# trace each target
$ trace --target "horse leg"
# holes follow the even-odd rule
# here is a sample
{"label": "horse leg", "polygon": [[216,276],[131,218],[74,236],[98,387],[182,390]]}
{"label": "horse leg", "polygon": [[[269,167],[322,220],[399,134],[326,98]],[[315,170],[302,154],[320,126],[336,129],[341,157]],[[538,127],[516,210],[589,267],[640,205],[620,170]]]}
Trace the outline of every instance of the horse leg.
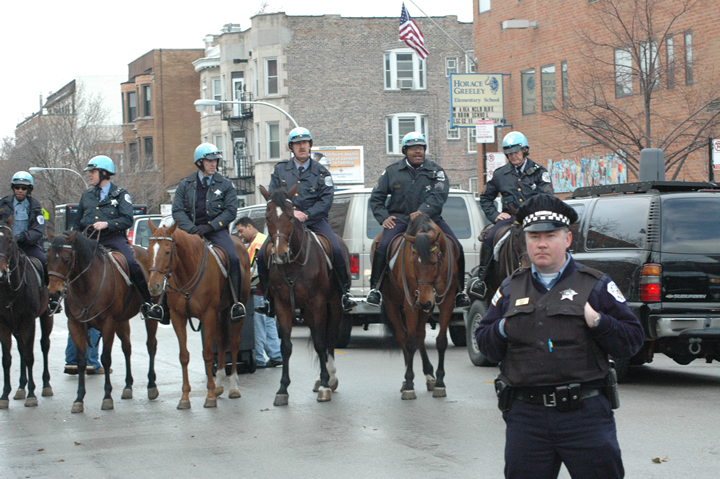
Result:
{"label": "horse leg", "polygon": [[430,361],[425,345],[426,333],[426,321],[422,321],[418,326],[418,345],[423,367],[423,371],[426,381],[426,386],[428,391],[433,391],[436,384],[436,380],[433,371],[433,366]]}
{"label": "horse leg", "polygon": [[[201,320],[204,330],[203,359],[205,363],[207,380],[207,394],[204,408],[217,407],[217,398],[215,388],[215,382],[212,371],[214,355],[212,351],[212,344],[216,334],[216,329],[220,323],[219,312],[212,309],[203,313]],[[224,358],[218,355],[218,374],[220,374],[222,364],[222,375],[225,376],[224,367]],[[218,343],[218,354],[221,347]]]}
{"label": "horse leg", "polygon": [[76,351],[78,371],[78,385],[77,396],[73,404],[71,411],[73,413],[80,413],[84,412],[84,404],[83,402],[86,391],[85,385],[87,360],[86,354],[87,352],[87,334],[82,324],[74,320],[68,321],[68,328]]}
{"label": "horse leg", "polygon": [[243,327],[244,321],[231,325],[229,343],[229,349],[231,354],[232,362],[230,380],[230,388],[228,397],[232,399],[240,398],[241,394],[239,390],[237,367],[237,358],[240,350],[241,332]]}
{"label": "horse leg", "polygon": [[[317,402],[323,402],[330,401],[332,396],[332,390],[329,385],[329,380],[330,376],[327,369],[328,355],[326,340],[326,324],[327,316],[325,304],[325,298],[319,300],[315,300],[311,308],[306,308],[306,320],[311,327],[311,331],[314,347],[319,358],[320,366],[320,385],[318,388],[318,393]],[[312,309],[314,312],[307,311]]]}
{"label": "horse leg", "polygon": [[153,400],[159,396],[159,392],[156,383],[155,361],[157,350],[157,337],[158,321],[145,321],[147,336],[147,340],[146,344],[149,358],[148,383],[147,390],[148,388],[148,399]]}
{"label": "horse leg", "polygon": [[0,397],[0,409],[5,409],[9,407],[9,402],[8,397],[11,390],[10,377],[10,369],[12,361],[11,354],[11,349],[12,343],[9,330],[4,325],[0,325],[0,341],[2,344],[2,362],[4,374],[4,386],[2,395]]}
{"label": "horse leg", "polygon": [[416,395],[414,389],[414,373],[413,369],[414,355],[418,347],[418,334],[417,330],[418,326],[418,318],[416,313],[406,308],[405,310],[407,329],[407,340],[406,347],[407,351],[406,356],[406,367],[404,387],[401,397],[404,400],[416,399]]}
{"label": "horse leg", "polygon": [[[114,402],[111,396],[112,386],[109,373],[112,361],[112,348],[115,336],[115,328],[113,327],[114,319],[107,318],[104,323],[101,335],[103,339],[103,346],[100,358],[101,363],[105,371],[105,378],[104,389],[105,393],[101,407],[102,410],[110,410],[114,409]],[[126,370],[126,377],[127,375],[127,368]]]}
{"label": "horse leg", "polygon": [[224,393],[224,388],[222,384],[224,380],[228,379],[225,367],[227,354],[229,350],[228,341],[230,326],[229,320],[224,322],[219,318],[229,318],[230,309],[226,309],[218,312],[214,338],[217,352],[217,369],[214,379],[214,393],[216,397],[220,397]]}
{"label": "horse leg", "polygon": [[440,329],[436,341],[436,347],[438,351],[438,366],[436,372],[437,379],[433,393],[433,397],[446,397],[446,388],[444,382],[445,371],[444,370],[444,362],[445,354],[448,344],[447,332],[452,313],[452,304],[442,304],[440,308]]}
{"label": "horse leg", "polygon": [[46,309],[40,316],[41,337],[40,342],[43,358],[43,376],[42,374],[43,383],[42,396],[45,397],[53,396],[53,391],[50,384],[49,361],[50,337],[54,324],[54,318],[49,309]]}
{"label": "horse leg", "polygon": [[22,366],[26,372],[28,393],[25,403],[25,407],[34,407],[38,405],[37,398],[35,394],[35,384],[32,372],[34,364],[34,356],[33,349],[35,324],[33,317],[32,326],[28,330],[24,331],[16,337],[19,352],[22,359]]}
{"label": "horse leg", "polygon": [[[20,369],[19,386],[13,398],[15,400],[20,400],[25,399],[26,395],[25,389],[27,384],[27,379],[26,366],[25,361],[22,354],[19,354],[20,358]],[[18,352],[20,352],[20,346],[18,343]]]}
{"label": "horse leg", "polygon": [[176,409],[189,409],[191,405],[189,398],[189,394],[191,390],[188,373],[189,353],[187,346],[187,320],[184,318],[179,318],[174,315],[171,315],[173,327],[176,333],[178,339],[180,352],[179,353],[179,358],[182,368],[183,382],[181,399]]}
{"label": "horse leg", "polygon": [[288,405],[289,400],[288,387],[290,385],[289,368],[289,360],[292,353],[292,343],[290,338],[292,326],[292,317],[294,312],[290,310],[289,305],[283,303],[276,298],[276,315],[278,322],[278,330],[281,341],[281,352],[283,359],[282,374],[280,382],[280,387],[277,392],[274,402],[274,406],[283,406]]}
{"label": "horse leg", "polygon": [[[121,342],[122,350],[125,358],[126,370],[125,387],[122,392],[121,399],[131,399],[133,395],[132,387],[134,383],[134,379],[132,374],[131,361],[132,346],[130,336],[131,338],[131,329],[129,321],[122,321],[115,324],[116,333]],[[105,371],[106,379],[109,383],[110,373],[110,366],[103,365]],[[157,324],[157,321],[150,321],[153,322]],[[110,363],[112,358],[110,356]]]}
{"label": "horse leg", "polygon": [[332,301],[330,305],[327,330],[328,332],[327,338],[328,338],[327,348],[328,356],[327,369],[330,376],[329,381],[330,388],[334,391],[337,389],[339,382],[336,376],[336,368],[334,364],[334,352],[339,332],[340,324],[343,318],[344,313],[342,307],[340,296],[339,296],[337,301]]}

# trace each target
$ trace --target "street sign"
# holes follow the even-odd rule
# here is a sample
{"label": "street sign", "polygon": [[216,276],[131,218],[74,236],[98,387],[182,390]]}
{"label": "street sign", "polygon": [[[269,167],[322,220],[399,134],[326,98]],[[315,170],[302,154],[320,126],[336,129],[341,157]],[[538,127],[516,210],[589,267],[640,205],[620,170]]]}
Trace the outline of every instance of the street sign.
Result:
{"label": "street sign", "polygon": [[504,165],[507,161],[506,156],[502,153],[496,152],[491,153],[487,153],[486,168],[487,181],[490,181],[492,179],[494,171]]}
{"label": "street sign", "polygon": [[712,139],[712,167],[714,171],[720,171],[720,139]]}
{"label": "street sign", "polygon": [[476,143],[495,143],[495,137],[494,133],[495,129],[494,124],[494,120],[490,119],[484,120],[476,120]]}

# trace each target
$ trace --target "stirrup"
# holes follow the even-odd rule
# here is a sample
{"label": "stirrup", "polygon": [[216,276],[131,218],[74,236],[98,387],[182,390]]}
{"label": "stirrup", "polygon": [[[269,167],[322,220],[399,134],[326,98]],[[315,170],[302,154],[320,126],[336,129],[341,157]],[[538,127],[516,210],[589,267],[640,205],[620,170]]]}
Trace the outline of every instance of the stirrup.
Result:
{"label": "stirrup", "polygon": [[347,293],[344,293],[341,300],[343,309],[346,313],[347,312],[351,310],[356,306],[357,306],[357,302],[354,299],[350,293],[345,292]]}
{"label": "stirrup", "polygon": [[232,306],[230,314],[230,323],[237,323],[245,319],[246,315],[246,308],[241,302],[237,302]]}
{"label": "stirrup", "polygon": [[160,304],[144,303],[141,307],[141,312],[143,315],[143,319],[148,320],[154,320],[166,325],[170,324],[170,320],[166,316],[166,312],[162,305]]}
{"label": "stirrup", "polygon": [[379,290],[375,289],[371,289],[366,299],[366,303],[375,306],[379,307],[382,301],[382,295]]}
{"label": "stirrup", "polygon": [[485,299],[487,292],[487,286],[485,282],[478,277],[474,277],[471,281],[468,288],[468,295],[480,299]]}

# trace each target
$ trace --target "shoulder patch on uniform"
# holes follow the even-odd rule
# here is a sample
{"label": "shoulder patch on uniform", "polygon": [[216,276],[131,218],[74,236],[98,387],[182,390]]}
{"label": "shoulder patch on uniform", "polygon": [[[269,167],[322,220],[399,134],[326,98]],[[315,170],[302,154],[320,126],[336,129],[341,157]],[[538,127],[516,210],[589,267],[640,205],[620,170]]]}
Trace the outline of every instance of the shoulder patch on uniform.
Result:
{"label": "shoulder patch on uniform", "polygon": [[500,288],[498,288],[494,296],[493,297],[491,302],[493,306],[497,306],[497,302],[499,301],[502,296],[502,294],[500,290]]}
{"label": "shoulder patch on uniform", "polygon": [[614,281],[610,281],[607,285],[607,291],[619,302],[623,304],[626,300],[618,287]]}
{"label": "shoulder patch on uniform", "polygon": [[445,174],[443,170],[437,172],[437,180],[443,182],[446,180]]}
{"label": "shoulder patch on uniform", "polygon": [[127,203],[132,203],[131,196],[130,197],[129,193],[126,193],[124,197],[125,201],[129,202]]}
{"label": "shoulder patch on uniform", "polygon": [[542,173],[542,181],[545,182],[549,183],[551,181],[550,174],[548,171]]}
{"label": "shoulder patch on uniform", "polygon": [[334,185],[333,180],[331,175],[329,175],[325,177],[324,181],[325,185],[331,187]]}
{"label": "shoulder patch on uniform", "polygon": [[43,225],[45,223],[45,219],[43,215],[38,215],[36,219],[37,219],[38,224]]}

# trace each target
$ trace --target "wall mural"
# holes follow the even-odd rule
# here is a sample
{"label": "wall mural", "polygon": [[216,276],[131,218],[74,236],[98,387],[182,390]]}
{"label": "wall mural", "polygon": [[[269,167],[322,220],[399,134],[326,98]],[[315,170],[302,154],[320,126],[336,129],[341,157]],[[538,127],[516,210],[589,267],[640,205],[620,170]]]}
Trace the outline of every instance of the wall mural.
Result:
{"label": "wall mural", "polygon": [[578,158],[558,160],[548,160],[548,169],[552,177],[553,186],[556,193],[571,192],[580,187],[627,183],[627,168],[624,162],[617,154],[607,154],[603,156],[594,156],[590,158]]}

